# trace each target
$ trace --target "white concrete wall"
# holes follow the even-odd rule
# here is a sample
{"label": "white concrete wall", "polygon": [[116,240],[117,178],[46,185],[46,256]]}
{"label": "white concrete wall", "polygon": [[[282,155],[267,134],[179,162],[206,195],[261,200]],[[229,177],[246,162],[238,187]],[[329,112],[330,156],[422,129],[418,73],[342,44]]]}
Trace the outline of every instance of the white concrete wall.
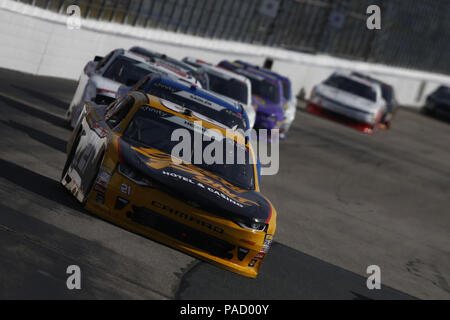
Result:
{"label": "white concrete wall", "polygon": [[[442,75],[352,61],[320,55],[315,56],[274,48],[227,41],[207,39],[157,30],[140,28],[90,20],[81,20],[81,29],[70,30],[66,24],[68,16],[62,15],[9,0],[0,0],[0,67],[41,75],[47,75],[73,79],[77,79],[85,64],[96,55],[104,55],[116,48],[127,48],[137,45],[165,53],[176,58],[192,56],[215,63],[223,59],[240,59],[259,64],[268,56],[274,59],[274,70],[291,78],[295,94],[304,86],[308,94],[313,86],[327,77],[336,69],[349,69],[369,73],[393,85],[400,103],[409,106],[421,106],[426,96],[440,84],[450,85],[450,77]],[[421,101],[416,101],[418,90],[423,81],[427,82]]]}

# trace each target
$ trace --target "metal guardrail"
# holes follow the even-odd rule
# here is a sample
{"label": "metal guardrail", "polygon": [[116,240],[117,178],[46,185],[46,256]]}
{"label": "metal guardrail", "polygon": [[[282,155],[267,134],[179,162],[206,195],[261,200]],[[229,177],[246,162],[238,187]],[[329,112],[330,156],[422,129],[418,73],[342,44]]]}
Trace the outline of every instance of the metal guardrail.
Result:
{"label": "metal guardrail", "polygon": [[[448,0],[392,0],[388,1],[372,0],[170,0],[81,0],[77,1],[57,0],[15,0],[64,14],[66,6],[74,4],[80,6],[82,17],[126,24],[149,28],[157,28],[204,37],[225,39],[285,48],[297,51],[328,54],[341,57],[441,73],[450,74],[450,4]],[[381,7],[382,30],[368,30],[366,26],[366,8],[372,4],[377,4]]]}

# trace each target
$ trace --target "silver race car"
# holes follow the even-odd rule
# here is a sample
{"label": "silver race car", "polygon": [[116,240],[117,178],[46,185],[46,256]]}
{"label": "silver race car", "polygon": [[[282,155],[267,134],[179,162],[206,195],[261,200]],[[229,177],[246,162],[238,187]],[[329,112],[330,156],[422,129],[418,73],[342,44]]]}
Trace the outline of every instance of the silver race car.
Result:
{"label": "silver race car", "polygon": [[201,87],[197,79],[189,75],[178,71],[169,66],[132,52],[121,49],[116,49],[111,52],[105,57],[97,57],[92,61],[88,62],[80,76],[77,89],[66,113],[66,118],[72,127],[76,126],[84,102],[94,101],[97,105],[105,105],[110,103],[116,99],[118,89],[121,85],[132,86],[145,76],[152,73],[159,73],[165,76],[173,76],[190,84],[195,84]]}
{"label": "silver race car", "polygon": [[334,120],[369,134],[372,134],[382,120],[387,108],[386,102],[382,96],[382,91],[379,84],[354,75],[348,72],[335,72],[327,79],[313,88],[310,98],[307,103],[306,111]]}

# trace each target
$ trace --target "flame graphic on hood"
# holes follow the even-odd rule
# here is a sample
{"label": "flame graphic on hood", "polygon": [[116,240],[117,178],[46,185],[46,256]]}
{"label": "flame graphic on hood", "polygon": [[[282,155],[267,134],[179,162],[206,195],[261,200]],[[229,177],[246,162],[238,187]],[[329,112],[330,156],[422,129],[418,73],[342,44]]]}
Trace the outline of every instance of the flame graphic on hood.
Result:
{"label": "flame graphic on hood", "polygon": [[172,168],[189,174],[191,179],[206,186],[210,187],[221,192],[230,198],[244,205],[251,206],[260,206],[259,203],[242,197],[235,193],[241,193],[248,192],[248,190],[242,189],[232,184],[220,177],[214,174],[190,164],[176,163],[172,161],[172,156],[163,152],[150,148],[139,148],[132,146],[131,148],[136,151],[145,156],[146,160],[145,164],[153,169],[160,170],[166,168]]}

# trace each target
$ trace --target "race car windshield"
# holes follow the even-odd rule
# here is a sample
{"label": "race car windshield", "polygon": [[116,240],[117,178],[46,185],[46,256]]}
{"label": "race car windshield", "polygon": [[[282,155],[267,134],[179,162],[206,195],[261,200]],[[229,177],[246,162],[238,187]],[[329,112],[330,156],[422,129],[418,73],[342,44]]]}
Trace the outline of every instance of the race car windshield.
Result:
{"label": "race car windshield", "polygon": [[217,93],[227,97],[231,98],[244,104],[247,104],[248,92],[246,84],[236,79],[230,78],[232,79],[226,79],[216,75],[208,71],[208,76],[209,80],[210,90]]}
{"label": "race car windshield", "polygon": [[324,82],[327,85],[339,89],[364,98],[371,101],[376,101],[376,93],[371,87],[359,82],[350,79],[342,76],[333,76]]}
{"label": "race car windshield", "polygon": [[[191,126],[188,128],[181,125],[183,119],[166,112],[145,105],[138,110],[126,129],[124,133],[123,138],[132,144],[138,144],[144,147],[154,148],[167,154],[171,154],[175,146],[185,142],[184,137],[178,141],[172,141],[172,133],[177,129],[187,130],[190,137],[190,146],[191,154],[173,154],[180,157],[184,160],[216,175],[238,187],[248,190],[254,190],[254,177],[253,166],[250,162],[250,156],[247,147],[223,136],[217,132],[213,133],[216,139],[209,134],[203,127],[197,127],[203,129],[203,133],[197,133],[201,136],[201,140],[194,139],[194,132]],[[194,150],[201,150],[201,159],[200,164],[194,163]],[[203,157],[206,152],[217,160],[208,165]],[[207,146],[209,150],[219,150],[217,156],[214,152],[204,151]],[[201,146],[194,146],[196,140],[200,142]],[[209,140],[204,142],[206,135]],[[214,148],[209,144],[216,144]]]}
{"label": "race car windshield", "polygon": [[236,127],[245,131],[247,127],[245,119],[241,114],[222,106],[216,104],[201,97],[195,95],[187,91],[180,90],[176,88],[158,83],[152,85],[146,92],[150,94],[168,101],[180,106],[201,114],[209,118],[225,125],[230,128]]}
{"label": "race car windshield", "polygon": [[252,88],[252,94],[259,96],[264,99],[268,100],[274,103],[279,103],[279,98],[280,100],[279,94],[278,87],[274,84],[264,79],[265,80],[260,80],[253,78],[248,78],[251,82]]}
{"label": "race car windshield", "polygon": [[124,56],[120,56],[112,62],[112,63],[108,68],[103,75],[105,77],[112,80],[128,86],[134,85],[137,82],[142,78],[150,73],[152,73],[155,71],[151,67],[144,63]]}

